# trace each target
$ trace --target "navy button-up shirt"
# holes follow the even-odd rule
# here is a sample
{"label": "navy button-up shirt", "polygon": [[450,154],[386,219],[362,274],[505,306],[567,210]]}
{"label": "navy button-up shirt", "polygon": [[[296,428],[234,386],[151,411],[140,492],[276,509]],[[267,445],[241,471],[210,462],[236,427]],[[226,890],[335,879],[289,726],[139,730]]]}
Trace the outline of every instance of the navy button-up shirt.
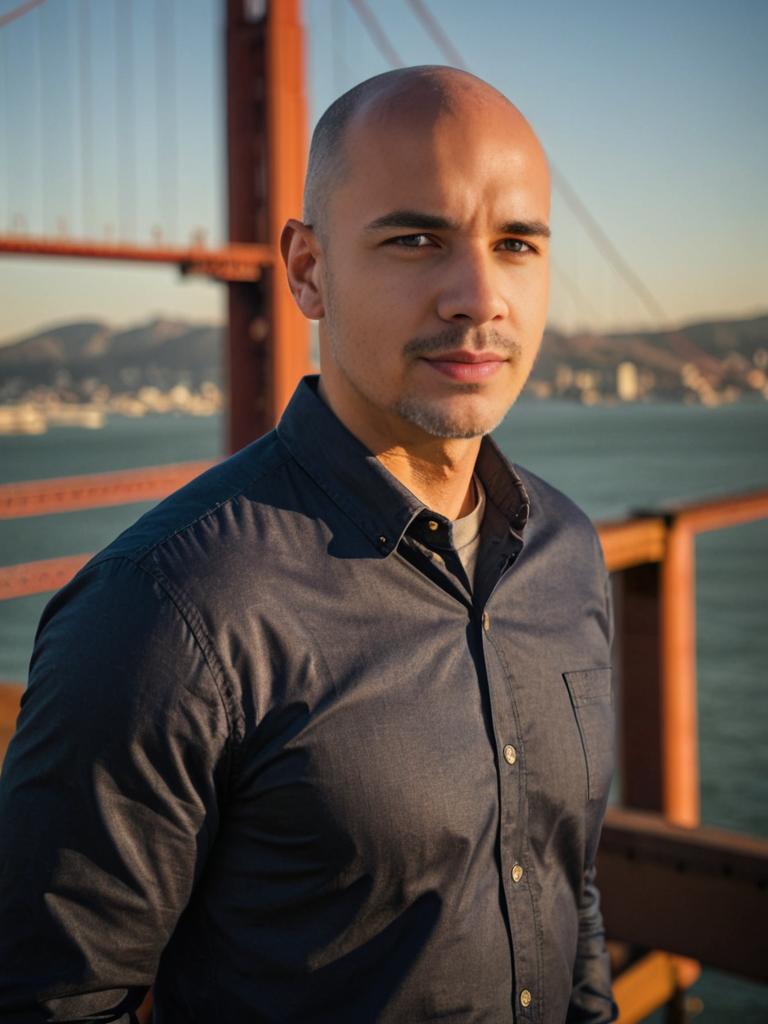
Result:
{"label": "navy button-up shirt", "polygon": [[613,737],[606,576],[593,526],[568,499],[529,473],[512,468],[486,438],[476,466],[487,496],[479,573],[472,590],[451,545],[451,522],[424,507],[334,418],[309,378],[300,385],[278,428],[167,499],[93,560],[46,608],[36,642],[29,686],[0,787],[0,1015],[5,1020],[127,1021],[154,981],[156,1022],[321,1024],[610,1021],[613,1011],[593,865],[611,775]]}

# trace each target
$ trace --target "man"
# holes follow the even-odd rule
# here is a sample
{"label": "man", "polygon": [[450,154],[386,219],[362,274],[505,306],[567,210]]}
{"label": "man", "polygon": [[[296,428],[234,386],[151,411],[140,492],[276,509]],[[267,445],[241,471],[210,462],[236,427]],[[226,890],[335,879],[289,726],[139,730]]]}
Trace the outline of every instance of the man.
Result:
{"label": "man", "polygon": [[606,575],[590,522],[566,498],[527,472],[510,467],[487,437],[520,392],[539,348],[546,307],[549,187],[545,155],[523,116],[493,88],[463,72],[426,66],[381,75],[351,90],[325,113],[312,141],[304,223],[290,220],[281,239],[290,285],[305,315],[320,322],[321,377],[302,381],[278,428],[162,503],[93,560],[45,611],[33,657],[31,680],[2,788],[0,1013],[19,1021],[129,1020],[153,980],[159,1022],[512,1022],[610,1021],[614,1014],[593,865],[610,777],[612,728]]}

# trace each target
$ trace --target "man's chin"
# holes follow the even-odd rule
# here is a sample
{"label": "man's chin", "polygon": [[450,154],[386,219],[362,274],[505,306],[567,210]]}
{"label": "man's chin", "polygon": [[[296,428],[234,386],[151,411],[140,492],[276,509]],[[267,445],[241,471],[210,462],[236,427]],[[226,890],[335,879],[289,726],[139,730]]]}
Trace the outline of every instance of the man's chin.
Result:
{"label": "man's chin", "polygon": [[433,403],[419,399],[406,397],[399,400],[395,407],[397,414],[410,423],[418,427],[433,437],[444,439],[469,439],[479,437],[491,432],[500,424],[508,410],[472,408],[457,409],[438,403]]}

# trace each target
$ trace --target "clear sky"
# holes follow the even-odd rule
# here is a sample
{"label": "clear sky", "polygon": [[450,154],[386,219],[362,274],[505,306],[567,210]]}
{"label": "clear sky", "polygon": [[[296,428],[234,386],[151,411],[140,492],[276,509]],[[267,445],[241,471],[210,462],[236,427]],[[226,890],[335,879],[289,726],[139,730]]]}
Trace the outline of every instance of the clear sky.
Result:
{"label": "clear sky", "polygon": [[[603,0],[539,0],[534,5],[498,0],[425,0],[471,69],[511,96],[538,129],[551,158],[672,323],[716,316],[744,316],[768,309],[768,4],[761,0],[646,0],[641,4]],[[201,228],[211,240],[221,239],[223,222],[222,5],[218,0],[51,0],[0,29],[0,223],[6,231],[22,222],[26,230],[149,239],[154,225],[182,240]],[[179,280],[174,271],[0,256],[0,341],[50,322],[90,316],[123,325],[161,314],[196,319],[221,318],[223,287]],[[551,322],[568,327],[652,326],[653,318],[599,252],[567,205],[556,194],[553,212],[554,262]],[[304,0],[308,94],[313,121],[339,92],[388,67],[348,0]],[[443,58],[404,0],[368,0],[404,63],[441,63]],[[0,0],[0,16],[17,7],[21,0]]]}

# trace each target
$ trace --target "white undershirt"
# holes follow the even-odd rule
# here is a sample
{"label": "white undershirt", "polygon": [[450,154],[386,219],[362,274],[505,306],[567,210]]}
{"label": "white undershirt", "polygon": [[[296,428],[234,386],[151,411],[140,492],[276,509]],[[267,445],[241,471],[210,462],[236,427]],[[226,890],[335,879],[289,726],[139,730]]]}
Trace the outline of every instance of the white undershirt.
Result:
{"label": "white undershirt", "polygon": [[473,585],[480,546],[480,533],[485,510],[486,500],[485,492],[478,477],[474,475],[473,480],[477,501],[473,510],[466,515],[453,521],[452,531],[455,550],[464,568],[470,583]]}

